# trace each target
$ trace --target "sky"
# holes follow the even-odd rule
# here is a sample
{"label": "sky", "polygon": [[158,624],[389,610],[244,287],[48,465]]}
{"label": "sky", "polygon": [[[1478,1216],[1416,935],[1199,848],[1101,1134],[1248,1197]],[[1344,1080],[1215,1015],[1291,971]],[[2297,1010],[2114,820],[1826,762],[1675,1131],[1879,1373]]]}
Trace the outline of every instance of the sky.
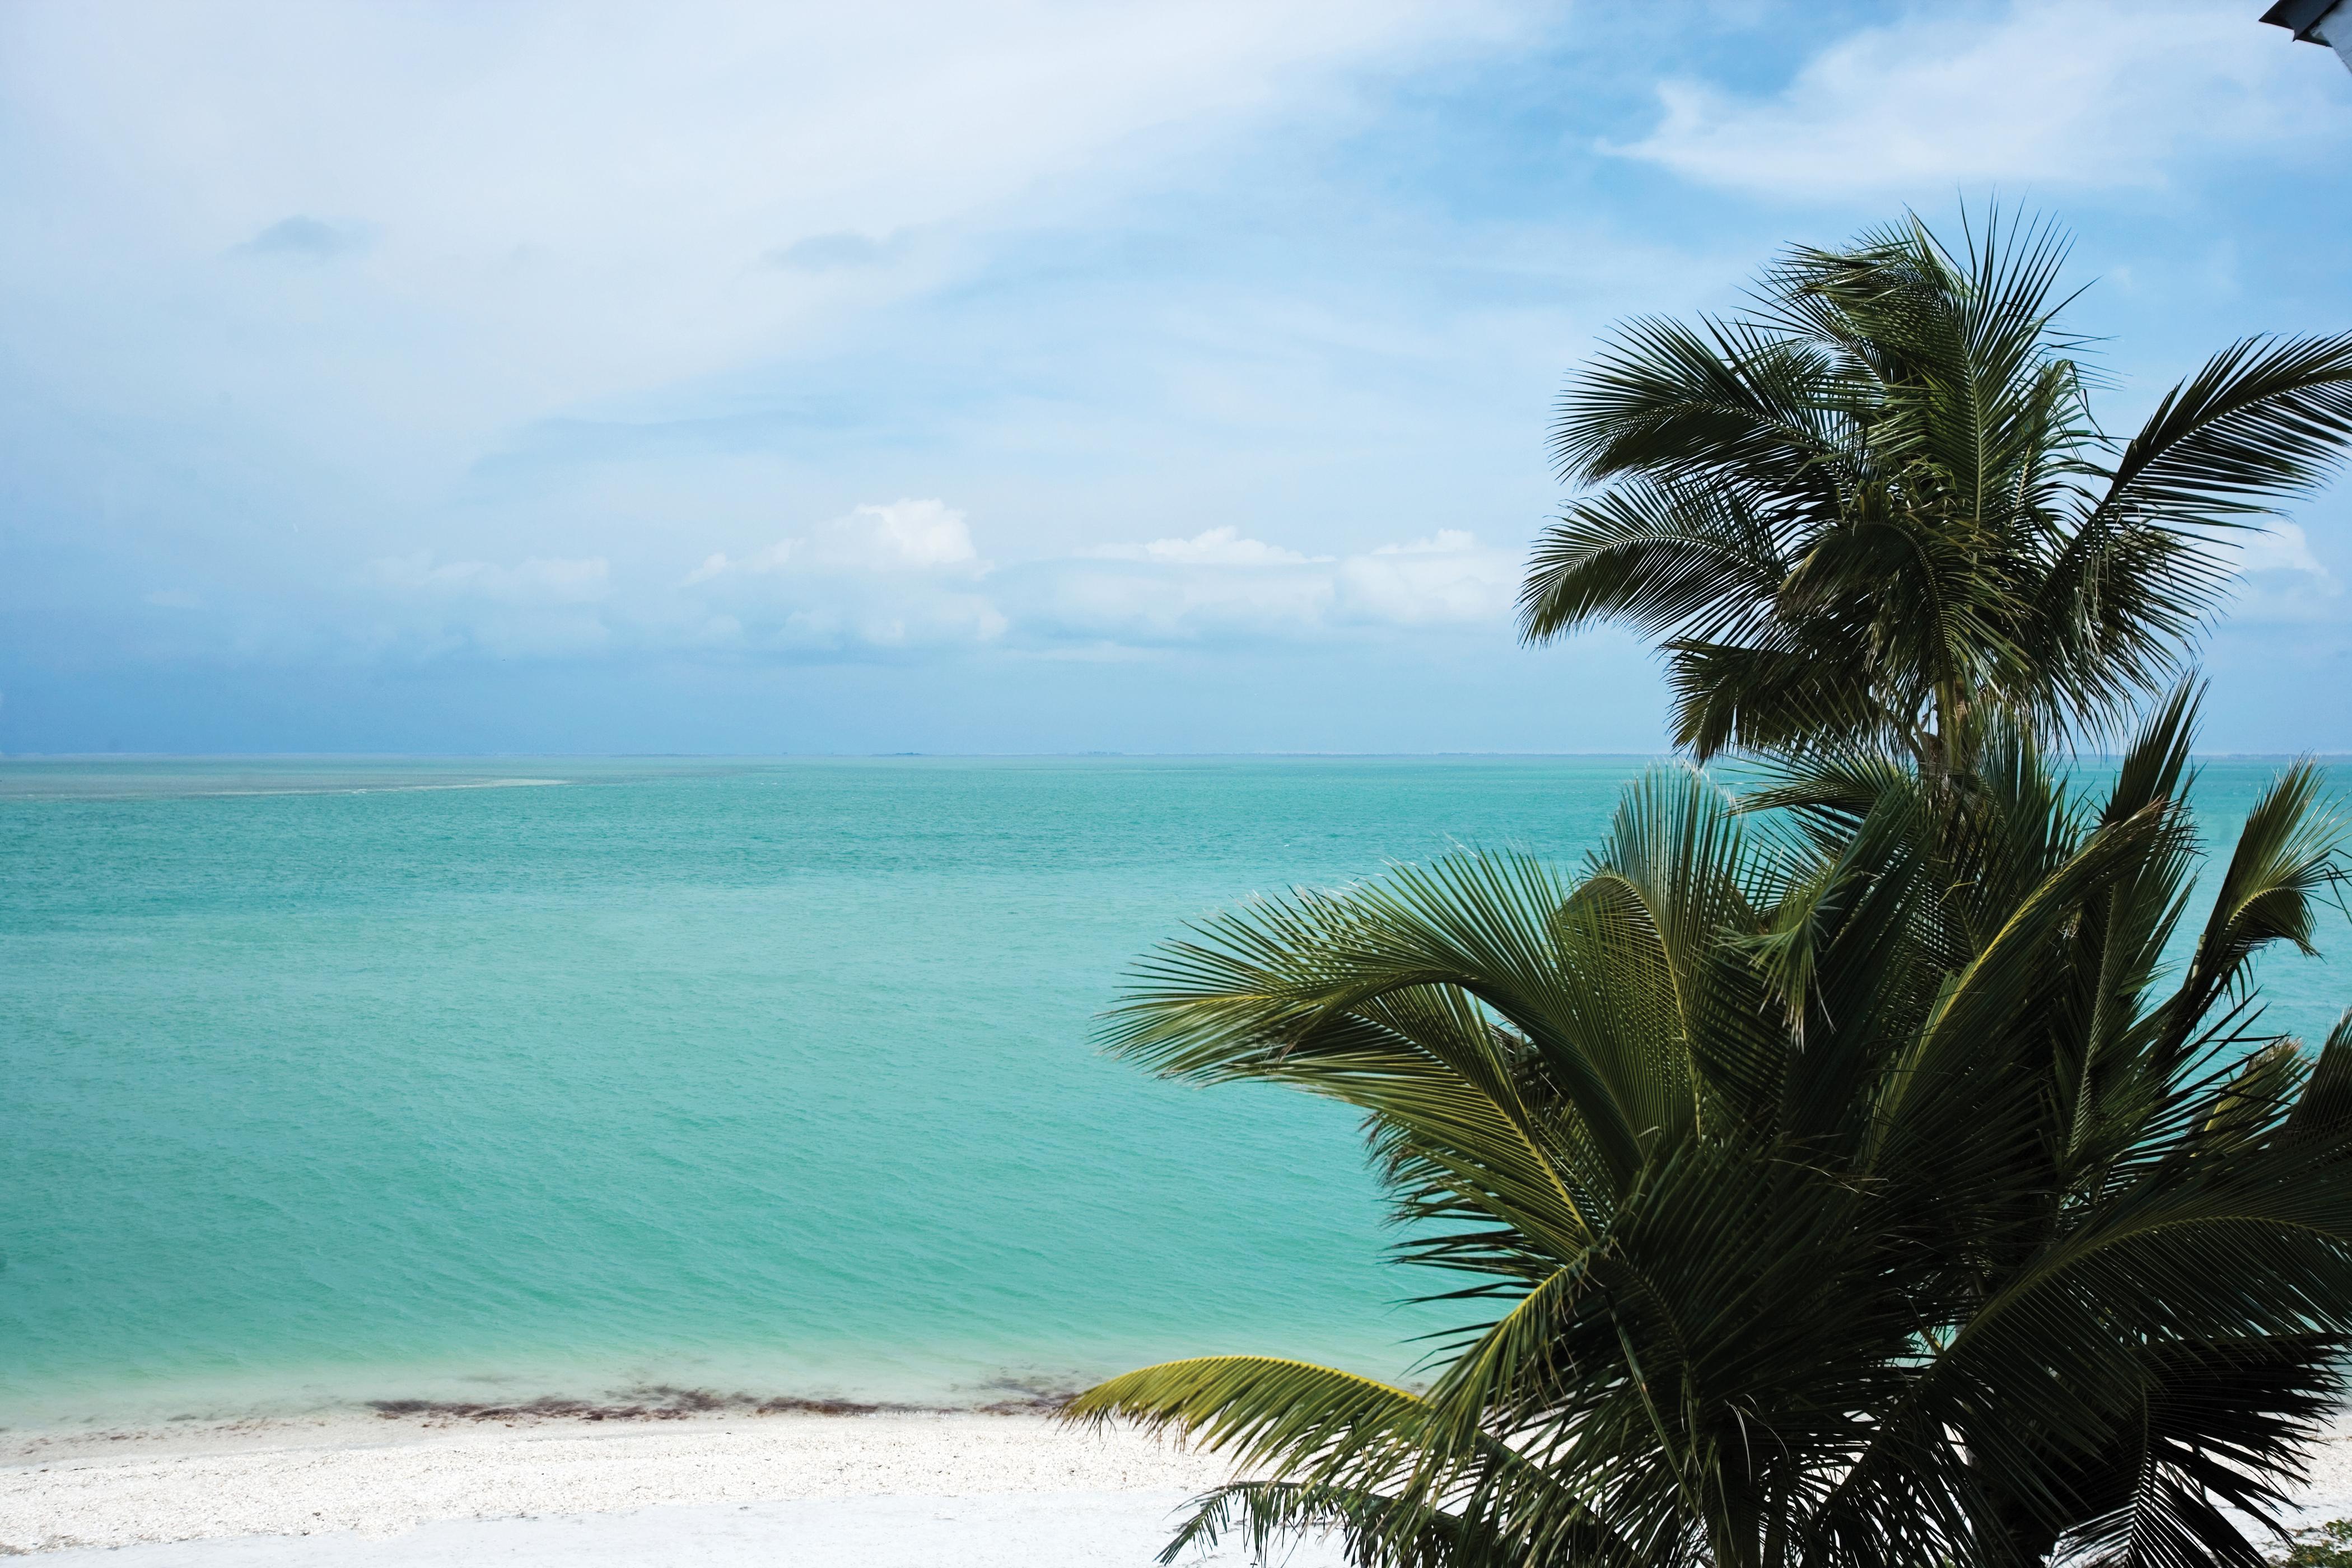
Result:
{"label": "sky", "polygon": [[[1615,321],[1724,310],[1782,246],[1836,243],[1910,206],[1942,229],[1990,203],[2049,216],[2074,233],[2072,326],[2095,337],[2102,423],[2127,430],[2207,355],[2245,334],[2352,329],[2352,77],[2331,53],[2257,24],[2261,0],[1523,5],[1512,0],[1188,0],[1183,5],[899,0],[866,5],[10,0],[0,23],[0,752],[597,753],[1659,752],[1665,708],[1654,656],[1626,632],[1520,647],[1509,611],[1525,550],[1562,501],[1544,449],[1554,399]],[[2352,480],[2244,552],[2231,606],[2206,640],[2210,751],[2352,752]]]}

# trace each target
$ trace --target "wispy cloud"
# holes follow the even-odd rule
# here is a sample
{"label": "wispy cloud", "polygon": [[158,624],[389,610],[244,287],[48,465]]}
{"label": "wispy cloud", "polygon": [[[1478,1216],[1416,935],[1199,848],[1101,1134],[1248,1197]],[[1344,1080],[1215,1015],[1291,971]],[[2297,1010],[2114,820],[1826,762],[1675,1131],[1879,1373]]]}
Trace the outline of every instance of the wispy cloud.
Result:
{"label": "wispy cloud", "polygon": [[1193,537],[1097,549],[1083,559],[1035,563],[1016,575],[1010,588],[1019,626],[1035,636],[1118,644],[1292,643],[1344,638],[1362,631],[1503,626],[1507,616],[1519,563],[1510,552],[1481,547],[1470,532],[1449,529],[1420,540],[1337,556],[1305,552],[1246,537],[1225,526]]}
{"label": "wispy cloud", "polygon": [[471,653],[503,658],[573,658],[606,652],[614,641],[605,608],[614,593],[609,563],[602,558],[569,559],[530,558],[510,565],[478,560],[438,562],[428,552],[368,562],[363,580],[375,593],[372,612],[350,623],[347,651],[411,662]]}
{"label": "wispy cloud", "polygon": [[236,248],[247,255],[289,257],[316,262],[366,250],[373,237],[368,226],[354,223],[331,223],[299,213],[273,223]]}
{"label": "wispy cloud", "polygon": [[373,650],[409,658],[468,653],[563,658],[632,649],[783,658],[905,655],[997,644],[1047,651],[1080,647],[1095,658],[1117,649],[1308,643],[1380,634],[1504,626],[1516,581],[1517,558],[1456,529],[1346,555],[1315,554],[1243,536],[1233,527],[1001,566],[980,554],[964,513],[935,498],[866,505],[740,555],[716,552],[676,582],[616,582],[605,559],[529,559],[511,565],[417,555],[371,562],[367,576],[390,615],[360,622]]}
{"label": "wispy cloud", "polygon": [[738,559],[715,552],[681,584],[683,605],[656,607],[644,635],[707,649],[790,655],[908,650],[994,641],[1010,623],[978,586],[991,567],[975,551],[964,513],[936,499],[908,500],[887,504],[868,504]]}
{"label": "wispy cloud", "polygon": [[2293,522],[2272,522],[2263,531],[2248,533],[2238,542],[2233,568],[2237,578],[2229,612],[2233,618],[2252,623],[2305,623],[2342,620],[2344,613],[2344,584],[2315,553],[2304,528]]}
{"label": "wispy cloud", "polygon": [[689,585],[730,576],[774,574],[796,566],[805,570],[846,570],[886,573],[945,571],[963,575],[983,575],[989,564],[977,556],[964,513],[936,499],[903,499],[891,504],[864,504],[801,535],[789,536],[739,560],[714,552],[685,581]]}
{"label": "wispy cloud", "polygon": [[369,563],[368,572],[376,582],[394,593],[444,600],[472,599],[508,605],[551,605],[594,603],[610,595],[610,563],[601,557],[572,560],[531,558],[511,567],[478,560],[436,563],[430,552],[418,552],[404,558],[381,558]]}
{"label": "wispy cloud", "polygon": [[1097,547],[1086,553],[1096,558],[1191,565],[1265,567],[1296,565],[1332,559],[1327,556],[1310,557],[1299,552],[1240,536],[1238,527],[1228,525],[1208,530],[1189,538],[1165,538],[1139,544],[1113,543]]}
{"label": "wispy cloud", "polygon": [[823,273],[877,266],[904,252],[905,245],[903,235],[881,241],[853,230],[813,235],[771,251],[767,258],[777,267],[806,273]]}
{"label": "wispy cloud", "polygon": [[[1233,691],[1165,744],[1298,743],[1295,680],[1321,681],[1349,735],[1379,745],[1403,705],[1360,672],[1385,659],[1447,694],[1416,733],[1451,736],[1470,676],[1618,647],[1610,697],[1649,714],[1657,689],[1628,637],[1522,656],[1509,632],[1519,544],[1555,500],[1541,456],[1547,402],[1610,321],[1724,302],[1776,244],[1834,238],[1909,200],[1948,215],[1954,193],[2028,196],[2082,234],[2086,260],[2135,282],[2093,298],[2106,364],[2137,388],[2248,330],[2331,330],[2337,322],[2352,110],[2337,63],[2229,6],[2177,0],[1954,0],[1873,8],[1772,0],[1680,11],[1485,0],[1210,0],[1179,7],[963,0],[828,8],[725,0],[678,9],[519,0],[491,7],[119,0],[0,7],[0,284],[12,303],[0,347],[9,573],[0,574],[1,748],[100,722],[70,671],[103,670],[110,702],[180,725],[187,664],[226,707],[292,715],[310,689],[335,722],[215,734],[215,744],[454,743],[436,698],[396,731],[342,722],[369,660],[441,664],[415,691],[466,685],[483,745],[510,712],[573,711],[566,745],[824,744],[941,712],[964,745],[995,746],[1016,709],[1030,742],[1087,743],[1029,683],[1045,668],[1139,730],[1178,722],[1128,679]],[[2290,561],[2244,572],[2245,613],[2352,621],[2340,497],[2297,511],[2326,578]],[[1514,677],[1481,743],[1584,744],[1592,689],[1535,703]],[[836,726],[749,735],[742,717],[834,680],[845,693]],[[1690,181],[1764,199],[1693,202]],[[1835,212],[1773,216],[1780,200],[1840,204]]]}
{"label": "wispy cloud", "polygon": [[2202,160],[2262,143],[2286,152],[2290,132],[2340,148],[2347,139],[2326,98],[2336,83],[2302,70],[2277,31],[2257,26],[2238,8],[2178,0],[2018,0],[1990,23],[1972,7],[1924,6],[1899,22],[1854,33],[1823,47],[1779,91],[1757,96],[1684,79],[1659,87],[1664,119],[1645,138],[1610,149],[1706,184],[1778,196],[1817,197],[1885,195],[1942,203],[1953,189],[2161,186],[2186,158]]}
{"label": "wispy cloud", "polygon": [[[42,168],[10,201],[39,211],[43,243],[1,256],[13,294],[69,312],[83,372],[100,339],[138,361],[159,393],[179,376],[216,391],[211,337],[185,331],[191,313],[222,320],[264,372],[244,411],[299,425],[320,400],[351,406],[350,365],[394,334],[403,353],[369,357],[372,373],[482,435],[682,377],[721,372],[841,322],[837,287],[855,282],[867,309],[938,284],[971,256],[970,246],[927,267],[877,268],[911,236],[965,228],[1012,204],[1060,211],[1100,197],[1105,176],[1139,159],[1213,145],[1323,94],[1367,61],[1503,34],[1496,3],[1205,0],[1175,9],[1039,7],[1011,0],[839,8],[717,3],[692,13],[605,7],[584,27],[573,7],[535,0],[456,18],[432,8],[344,9],[229,0],[201,14],[164,3],[107,15],[63,5],[12,14],[0,77],[18,145],[39,144]],[[291,341],[266,331],[283,301],[189,269],[224,252],[316,264],[364,251],[371,272]],[[94,262],[109,269],[106,308],[92,310],[87,283]],[[80,378],[62,351],[56,374]]]}

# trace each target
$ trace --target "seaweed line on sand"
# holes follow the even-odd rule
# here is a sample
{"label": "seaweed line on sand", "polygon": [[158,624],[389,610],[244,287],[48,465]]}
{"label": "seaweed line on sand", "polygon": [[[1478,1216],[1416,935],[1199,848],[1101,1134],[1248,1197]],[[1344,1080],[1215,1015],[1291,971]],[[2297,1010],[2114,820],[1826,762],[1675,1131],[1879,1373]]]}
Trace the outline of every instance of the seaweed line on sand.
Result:
{"label": "seaweed line on sand", "polygon": [[1000,1384],[1012,1391],[1008,1396],[970,1405],[929,1405],[790,1395],[764,1396],[657,1385],[621,1392],[600,1401],[548,1394],[531,1400],[488,1403],[416,1399],[391,1399],[368,1401],[366,1406],[386,1420],[421,1419],[428,1425],[531,1421],[667,1421],[716,1415],[863,1416],[879,1415],[1046,1415],[1060,1411],[1076,1391]]}

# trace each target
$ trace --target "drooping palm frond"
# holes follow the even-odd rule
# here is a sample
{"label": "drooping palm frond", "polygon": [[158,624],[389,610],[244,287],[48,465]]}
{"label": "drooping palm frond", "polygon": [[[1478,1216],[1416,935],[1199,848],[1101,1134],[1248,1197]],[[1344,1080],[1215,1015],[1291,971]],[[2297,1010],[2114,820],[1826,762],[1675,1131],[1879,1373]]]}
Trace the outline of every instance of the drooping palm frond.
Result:
{"label": "drooping palm frond", "polygon": [[1958,783],[1833,746],[1787,762],[1761,795],[1737,802],[1689,770],[1664,770],[1628,793],[1609,838],[1572,879],[1516,856],[1463,855],[1341,892],[1293,895],[1217,918],[1152,959],[1107,1035],[1112,1049],[1169,1076],[1282,1082],[1356,1105],[1405,1232],[1400,1256],[1465,1280],[1422,1394],[1298,1363],[1231,1356],[1145,1369],[1087,1392],[1074,1416],[1137,1419],[1233,1457],[1243,1478],[1201,1500],[1179,1544],[1328,1530],[1364,1567],[1714,1563],[1779,1568],[2081,1557],[2108,1568],[2250,1568],[2246,1525],[2276,1508],[2352,1342],[2352,1021],[2315,1056],[2251,1031],[2242,977],[2265,947],[2306,945],[2343,837],[2307,771],[2290,769],[2249,816],[2184,970],[2163,963],[2201,863],[2184,794],[2196,694],[2183,687],[2150,717],[2104,794],[2080,792],[2052,771],[2034,724],[1995,706],[1966,715],[1974,763]]}

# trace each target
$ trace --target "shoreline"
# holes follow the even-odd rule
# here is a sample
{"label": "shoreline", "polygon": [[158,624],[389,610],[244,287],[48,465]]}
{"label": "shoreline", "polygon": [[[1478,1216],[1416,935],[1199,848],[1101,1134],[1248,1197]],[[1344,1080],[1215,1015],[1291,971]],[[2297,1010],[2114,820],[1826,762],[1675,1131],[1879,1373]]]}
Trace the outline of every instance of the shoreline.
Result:
{"label": "shoreline", "polygon": [[755,1370],[639,1366],[551,1368],[495,1374],[426,1370],[420,1377],[371,1368],[237,1384],[219,1379],[93,1390],[80,1402],[48,1394],[0,1406],[0,1466],[14,1447],[37,1439],[145,1437],[180,1431],[417,1418],[441,1422],[496,1422],[510,1420],[665,1421],[709,1415],[1050,1414],[1108,1372],[997,1368],[926,1378],[815,1373],[769,1378]]}
{"label": "shoreline", "polygon": [[469,1431],[531,1433],[622,1431],[684,1424],[767,1423],[782,1420],[851,1421],[872,1418],[1028,1418],[1060,1430],[1053,1419],[1073,1391],[1024,1391],[984,1401],[880,1400],[826,1394],[757,1394],[664,1385],[625,1386],[591,1397],[548,1394],[526,1399],[479,1400],[415,1397],[340,1400],[313,1405],[143,1418],[126,1415],[0,1425],[0,1478],[28,1465],[124,1453],[165,1458],[259,1447],[375,1446],[445,1438]]}

